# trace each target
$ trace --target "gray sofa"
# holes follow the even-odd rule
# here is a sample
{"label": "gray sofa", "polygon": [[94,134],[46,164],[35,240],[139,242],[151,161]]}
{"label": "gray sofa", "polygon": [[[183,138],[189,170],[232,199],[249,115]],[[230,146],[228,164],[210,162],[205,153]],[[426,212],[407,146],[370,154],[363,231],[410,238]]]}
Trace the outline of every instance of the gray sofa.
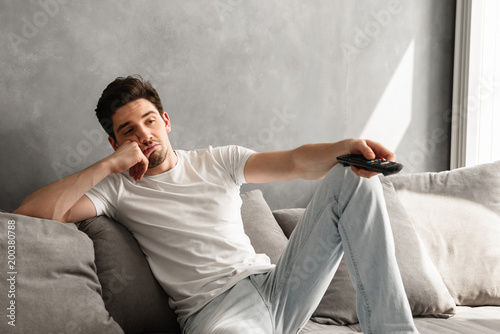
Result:
{"label": "gray sofa", "polygon": [[[0,252],[2,259],[0,303],[4,313],[0,326],[0,333],[180,333],[174,312],[170,309],[167,296],[154,278],[144,256],[132,235],[118,223],[102,215],[73,225],[2,212],[0,216]],[[397,257],[406,291],[420,333],[500,333],[500,162],[446,172],[435,173],[405,174],[381,178],[394,236]],[[259,189],[241,194],[243,201],[242,212],[245,228],[257,252],[266,252],[273,262],[277,261],[304,209],[270,210]],[[354,292],[343,261],[323,299],[302,333],[337,333],[360,332],[355,310]]]}

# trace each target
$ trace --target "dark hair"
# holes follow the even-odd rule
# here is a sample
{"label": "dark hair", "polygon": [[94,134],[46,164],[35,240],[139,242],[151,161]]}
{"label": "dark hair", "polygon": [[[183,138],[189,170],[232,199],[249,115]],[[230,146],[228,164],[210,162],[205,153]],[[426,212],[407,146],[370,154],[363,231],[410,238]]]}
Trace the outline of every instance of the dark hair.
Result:
{"label": "dark hair", "polygon": [[160,97],[149,81],[144,80],[141,76],[137,75],[135,76],[119,77],[117,78],[105,88],[97,104],[95,111],[100,124],[108,134],[110,136],[116,141],[116,137],[113,130],[112,116],[118,109],[127,104],[134,101],[143,98],[151,102],[162,115],[163,113],[163,109]]}

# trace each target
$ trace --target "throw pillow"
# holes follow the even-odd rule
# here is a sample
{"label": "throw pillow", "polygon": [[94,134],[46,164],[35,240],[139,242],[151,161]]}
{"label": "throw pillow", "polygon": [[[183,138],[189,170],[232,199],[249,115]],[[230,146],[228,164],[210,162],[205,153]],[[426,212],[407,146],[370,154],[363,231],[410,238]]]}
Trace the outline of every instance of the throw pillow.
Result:
{"label": "throw pillow", "polygon": [[252,245],[257,253],[264,253],[268,255],[272,263],[276,263],[287,244],[288,240],[279,226],[263,196],[262,191],[257,189],[241,194],[242,202],[241,211],[245,232],[249,237]]}
{"label": "throw pillow", "polygon": [[0,333],[16,332],[21,333],[123,333],[122,329],[110,316],[105,307],[101,294],[102,290],[97,277],[92,242],[85,234],[79,231],[74,225],[8,213],[0,213],[0,251],[4,268],[0,273],[0,305],[5,305],[3,319],[0,324]]}
{"label": "throw pillow", "polygon": [[477,306],[482,305],[500,305],[500,161],[438,173],[423,173],[411,175],[392,176],[391,180],[403,204],[410,213],[411,218],[428,251],[457,305]]}
{"label": "throw pillow", "polygon": [[288,239],[290,237],[296,225],[305,212],[305,208],[293,208],[289,209],[283,209],[275,210],[272,212],[279,225]]}
{"label": "throw pillow", "polygon": [[144,255],[132,234],[124,226],[105,216],[99,216],[80,222],[77,227],[87,234],[94,243],[95,261],[99,280],[102,286],[102,292],[105,305],[110,314],[123,329],[127,333],[170,332],[180,332],[176,314],[170,307],[168,301],[168,296],[154,277]]}
{"label": "throw pillow", "polygon": [[[408,299],[412,310],[412,314],[416,316],[432,316],[448,318],[455,313],[455,305],[444,284],[438,272],[428,256],[405,211],[399,202],[394,189],[388,180],[382,179],[385,199],[388,210],[395,241],[396,255]],[[346,263],[343,259],[332,281],[312,318],[316,322],[329,324],[344,325],[357,323],[355,290],[349,277]],[[286,215],[281,210],[274,212],[279,222],[283,224],[281,218],[285,218],[285,224],[289,225],[293,216],[298,222],[297,211]]]}

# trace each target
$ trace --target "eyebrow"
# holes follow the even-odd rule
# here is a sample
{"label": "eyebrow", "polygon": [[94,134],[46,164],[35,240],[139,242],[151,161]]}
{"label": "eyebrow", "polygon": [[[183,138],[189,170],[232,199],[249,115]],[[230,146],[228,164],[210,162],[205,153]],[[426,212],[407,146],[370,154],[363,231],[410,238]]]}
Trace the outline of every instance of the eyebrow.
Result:
{"label": "eyebrow", "polygon": [[[132,123],[129,121],[124,123],[119,126],[118,127],[116,131],[116,133],[119,133],[122,129]],[[157,112],[152,110],[150,111],[149,111],[142,115],[141,118],[145,118],[146,117],[152,113],[153,113]]]}

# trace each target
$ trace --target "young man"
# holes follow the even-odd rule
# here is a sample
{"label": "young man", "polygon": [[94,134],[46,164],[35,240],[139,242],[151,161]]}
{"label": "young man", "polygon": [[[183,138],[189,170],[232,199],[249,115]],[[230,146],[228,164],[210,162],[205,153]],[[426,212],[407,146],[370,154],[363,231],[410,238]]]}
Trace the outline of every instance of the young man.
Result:
{"label": "young man", "polygon": [[[190,151],[173,150],[168,137],[171,127],[169,117],[163,110],[159,96],[150,84],[139,78],[117,78],[105,89],[97,105],[96,114],[107,133],[115,153],[84,170],[43,187],[24,200],[16,213],[68,222],[76,222],[98,215],[105,214],[124,224],[138,240],[155,276],[171,298],[170,302],[185,333],[298,333],[320,301],[345,252],[349,271],[356,288],[358,316],[364,333],[417,333],[404,290],[395,257],[393,241],[380,183],[374,173],[354,168],[335,167],[337,156],[348,153],[363,154],[367,159],[384,158],[394,161],[395,155],[378,143],[367,140],[349,139],[335,143],[306,145],[290,151],[259,153],[237,146],[229,146]],[[255,252],[244,232],[241,218],[239,188],[245,182],[259,182],[300,179],[324,179],[276,265],[271,265],[268,257]],[[313,272],[308,270],[304,279],[305,264],[312,259],[318,264]]]}

